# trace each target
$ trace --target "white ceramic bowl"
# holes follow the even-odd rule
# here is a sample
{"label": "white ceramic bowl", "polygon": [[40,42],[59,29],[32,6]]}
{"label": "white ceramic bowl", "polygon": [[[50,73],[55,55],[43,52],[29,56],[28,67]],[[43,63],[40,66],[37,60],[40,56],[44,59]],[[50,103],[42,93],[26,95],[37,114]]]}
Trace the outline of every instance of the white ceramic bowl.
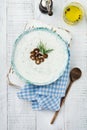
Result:
{"label": "white ceramic bowl", "polygon": [[[35,85],[46,85],[51,83],[58,79],[64,72],[66,68],[68,61],[68,50],[67,43],[63,40],[61,36],[55,32],[47,28],[41,27],[36,27],[38,28],[33,28],[24,32],[16,39],[13,50],[12,59],[11,61],[13,68],[20,79],[24,80],[26,82],[31,83]],[[41,41],[46,45],[48,49],[53,49],[53,51],[48,54],[48,58],[42,63],[40,65],[36,65],[35,62],[30,59],[30,53],[33,49],[37,47],[37,46],[40,41]]]}

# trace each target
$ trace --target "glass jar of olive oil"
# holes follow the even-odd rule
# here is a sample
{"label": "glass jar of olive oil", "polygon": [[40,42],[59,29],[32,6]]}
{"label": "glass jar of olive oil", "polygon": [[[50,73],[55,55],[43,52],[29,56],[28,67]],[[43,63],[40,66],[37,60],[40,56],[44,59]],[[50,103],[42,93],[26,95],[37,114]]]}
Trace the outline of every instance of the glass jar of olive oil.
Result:
{"label": "glass jar of olive oil", "polygon": [[81,4],[77,2],[73,2],[71,3],[64,8],[63,14],[63,18],[66,23],[72,25],[77,23],[82,20],[82,19],[84,15],[84,10]]}

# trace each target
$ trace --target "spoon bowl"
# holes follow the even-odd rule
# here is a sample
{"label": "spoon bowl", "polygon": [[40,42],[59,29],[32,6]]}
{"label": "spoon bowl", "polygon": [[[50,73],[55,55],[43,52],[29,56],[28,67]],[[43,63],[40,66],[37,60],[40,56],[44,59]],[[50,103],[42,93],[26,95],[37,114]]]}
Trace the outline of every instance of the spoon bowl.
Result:
{"label": "spoon bowl", "polygon": [[76,79],[77,80],[81,77],[82,73],[80,69],[78,68],[73,68],[70,73],[70,79],[73,83]]}

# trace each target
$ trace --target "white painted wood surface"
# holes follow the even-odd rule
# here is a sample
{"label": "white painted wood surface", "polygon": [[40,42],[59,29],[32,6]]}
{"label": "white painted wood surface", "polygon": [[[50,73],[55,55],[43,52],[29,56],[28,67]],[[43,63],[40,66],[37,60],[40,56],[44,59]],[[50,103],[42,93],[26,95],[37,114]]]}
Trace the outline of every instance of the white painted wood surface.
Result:
{"label": "white painted wood surface", "polygon": [[0,130],[6,130],[7,128],[7,91],[6,76],[6,1],[4,0],[0,0],[0,65],[1,63],[0,70]]}
{"label": "white painted wood surface", "polygon": [[[44,112],[37,112],[37,128],[38,130],[42,130],[46,129],[51,130],[87,130],[87,92],[87,71],[87,22],[85,17],[84,20],[77,25],[75,26],[70,26],[65,23],[64,22],[62,18],[63,8],[72,0],[62,0],[59,2],[58,0],[56,1],[54,0],[54,15],[51,17],[47,17],[46,15],[42,15],[37,8],[38,8],[37,0],[35,3],[36,3],[35,10],[36,8],[35,14],[36,12],[35,18],[41,21],[43,21],[49,24],[49,23],[56,27],[60,26],[64,28],[66,28],[70,31],[72,35],[72,40],[73,38],[71,45],[71,68],[76,67],[82,68],[81,69],[83,74],[81,79],[72,85],[72,88],[62,109],[54,124],[54,125],[51,126],[48,121],[52,118],[53,114],[54,113]],[[79,2],[85,7],[83,8],[87,8],[87,1],[85,0],[76,0]],[[44,123],[40,123],[41,121]],[[42,117],[42,120],[41,119],[40,117]],[[38,2],[39,4],[39,0],[38,0]],[[45,127],[42,127],[43,126]]]}
{"label": "white painted wood surface", "polygon": [[[32,0],[7,0],[7,39],[8,49],[7,47],[8,54],[7,58],[8,62],[8,68],[10,67],[10,63],[11,57],[12,47],[15,40],[20,33],[23,32],[25,24],[30,20],[28,19],[32,19],[34,14],[33,12],[34,10],[34,5]],[[24,101],[18,99],[16,93],[19,91],[15,89],[8,86],[8,125],[8,130],[35,130],[36,126],[36,118],[35,113],[31,108],[31,104]]]}
{"label": "white painted wood surface", "polygon": [[[44,15],[39,12],[38,5],[40,0],[7,0],[7,2],[4,0],[0,0],[0,27],[1,31],[0,36],[0,61],[1,65],[0,74],[0,130],[53,130],[87,130],[87,22],[84,16],[83,21],[78,24],[74,26],[70,26],[64,23],[63,19],[62,18],[62,12],[65,5],[71,1],[72,0],[65,0],[57,1],[59,0],[54,0],[54,15],[51,17]],[[80,80],[73,84],[72,89],[71,89],[64,106],[63,107],[60,112],[58,117],[53,125],[50,125],[50,121],[54,113],[53,112],[45,111],[38,111],[36,112],[32,110],[30,103],[23,101],[18,99],[16,95],[17,89],[12,88],[6,84],[6,67],[8,71],[8,69],[10,65],[10,61],[12,49],[12,46],[15,40],[15,39],[24,29],[25,24],[31,19],[33,19],[34,18],[57,27],[59,26],[67,29],[70,30],[73,38],[71,46],[71,68],[76,67],[82,68],[81,69],[83,74]],[[87,0],[77,0],[77,1],[82,3],[85,9],[87,4]]]}

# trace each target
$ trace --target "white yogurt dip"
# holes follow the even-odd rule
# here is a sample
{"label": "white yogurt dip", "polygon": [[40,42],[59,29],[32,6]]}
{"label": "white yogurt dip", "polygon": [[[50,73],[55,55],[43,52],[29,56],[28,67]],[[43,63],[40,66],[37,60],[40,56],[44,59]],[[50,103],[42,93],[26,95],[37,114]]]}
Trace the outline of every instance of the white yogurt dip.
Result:
{"label": "white yogurt dip", "polygon": [[[15,50],[14,57],[13,61],[16,69],[17,73],[25,79],[36,85],[43,85],[48,84],[54,81],[62,75],[66,67],[68,58],[68,54],[66,44],[57,36],[53,33],[49,32],[46,30],[36,30],[24,35],[18,43]],[[53,49],[53,51],[48,54],[48,58],[42,63],[38,65],[33,61],[30,58],[30,53],[33,49],[37,47],[37,46],[40,41],[41,41],[45,44],[48,49]]]}

